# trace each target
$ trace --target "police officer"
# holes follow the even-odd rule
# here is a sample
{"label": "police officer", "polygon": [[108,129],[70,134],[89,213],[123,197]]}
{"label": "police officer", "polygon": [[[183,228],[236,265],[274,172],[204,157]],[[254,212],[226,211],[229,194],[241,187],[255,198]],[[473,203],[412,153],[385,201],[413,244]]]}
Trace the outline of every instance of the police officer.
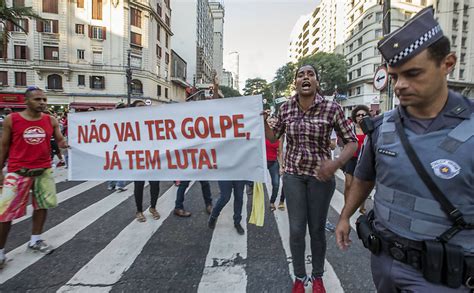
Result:
{"label": "police officer", "polygon": [[360,216],[357,222],[357,232],[364,245],[372,252],[371,262],[373,279],[378,292],[467,292],[474,287],[474,177],[474,102],[448,89],[447,76],[455,68],[456,56],[450,50],[450,44],[433,15],[433,9],[429,7],[422,10],[402,27],[380,41],[378,47],[388,65],[388,72],[392,79],[395,93],[401,102],[399,107],[367,122],[368,133],[347,201],[342,211],[336,230],[337,244],[342,249],[347,249],[350,244],[349,234],[350,228],[349,219],[376,185],[374,209],[368,216]]}

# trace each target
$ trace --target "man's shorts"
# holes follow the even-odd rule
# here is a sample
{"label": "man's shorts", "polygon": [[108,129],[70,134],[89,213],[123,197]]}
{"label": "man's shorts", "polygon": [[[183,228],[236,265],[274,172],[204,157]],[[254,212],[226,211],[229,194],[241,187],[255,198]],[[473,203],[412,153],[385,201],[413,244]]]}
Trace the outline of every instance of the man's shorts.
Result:
{"label": "man's shorts", "polygon": [[54,180],[52,168],[49,168],[44,171],[42,175],[35,177],[27,177],[21,176],[15,173],[9,173],[5,175],[3,186],[3,190],[0,196],[0,222],[9,222],[15,219],[22,217],[26,214],[26,207],[29,199],[30,189],[33,192],[32,203],[34,209],[47,209],[57,207],[56,186]]}

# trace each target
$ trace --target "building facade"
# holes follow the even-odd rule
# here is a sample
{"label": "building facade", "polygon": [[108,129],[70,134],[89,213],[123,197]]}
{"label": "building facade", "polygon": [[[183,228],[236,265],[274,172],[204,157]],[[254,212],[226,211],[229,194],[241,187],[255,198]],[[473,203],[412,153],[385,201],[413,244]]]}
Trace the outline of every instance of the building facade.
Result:
{"label": "building facade", "polygon": [[225,86],[230,88],[234,88],[234,81],[232,72],[224,70],[222,72],[222,78],[220,81],[220,85]]}
{"label": "building facade", "polygon": [[187,78],[187,65],[186,61],[182,58],[173,50],[171,52],[171,83],[172,81],[171,92],[172,102],[185,102],[188,92],[191,86],[190,84],[186,82]]}
{"label": "building facade", "polygon": [[187,63],[188,69],[187,82],[191,84],[200,84],[211,83],[212,79],[214,50],[214,23],[210,6],[208,0],[177,0],[173,2],[173,13],[180,16],[173,19],[172,28],[175,35],[173,39],[173,48]]}
{"label": "building facade", "polygon": [[[92,1],[29,0],[19,1],[13,0],[15,5],[31,6],[44,19],[36,21],[25,19],[18,23],[28,31],[27,35],[14,26],[9,27],[11,37],[5,53],[2,49],[0,63],[0,94],[23,93],[28,85],[36,85],[46,90],[50,104],[67,105],[77,109],[86,108],[94,104],[97,108],[110,108],[120,101],[126,102],[127,92],[126,71],[129,49],[132,72],[132,99],[148,99],[155,103],[170,99],[165,94],[170,88],[169,74],[171,49],[171,10],[169,0],[151,0],[118,1],[90,0]],[[163,90],[161,96],[157,90],[160,86]]]}
{"label": "building facade", "polygon": [[223,49],[224,39],[224,20],[225,12],[223,4],[220,2],[209,2],[213,18],[214,24],[213,22],[214,27],[213,48],[213,67],[217,75],[218,80],[220,81],[222,80],[223,64],[223,53],[224,47]]}

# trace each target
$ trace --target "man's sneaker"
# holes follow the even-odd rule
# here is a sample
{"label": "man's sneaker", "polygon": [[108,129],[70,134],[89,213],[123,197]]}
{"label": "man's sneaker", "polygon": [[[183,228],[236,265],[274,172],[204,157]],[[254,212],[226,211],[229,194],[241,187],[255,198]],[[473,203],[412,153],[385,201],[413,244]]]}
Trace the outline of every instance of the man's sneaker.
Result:
{"label": "man's sneaker", "polygon": [[295,281],[291,292],[294,293],[304,293],[305,291],[305,286],[304,282],[298,279],[295,279]]}
{"label": "man's sneaker", "polygon": [[211,216],[210,215],[208,222],[208,227],[211,229],[215,229],[216,224],[217,220],[217,218],[215,218]]}
{"label": "man's sneaker", "polygon": [[335,227],[331,222],[327,221],[326,220],[325,229],[325,230],[329,232],[333,232],[335,231]]}
{"label": "man's sneaker", "polygon": [[127,190],[127,188],[123,187],[118,187],[118,189],[117,187],[118,191],[122,192]]}
{"label": "man's sneaker", "polygon": [[312,292],[315,293],[326,293],[326,291],[321,277],[315,278],[313,276],[312,283]]}
{"label": "man's sneaker", "polygon": [[50,246],[43,240],[39,240],[33,245],[28,244],[27,250],[34,252],[39,252],[44,254],[48,254],[52,253],[54,249]]}
{"label": "man's sneaker", "polygon": [[234,226],[236,230],[239,235],[244,235],[245,233],[245,232],[243,228],[239,222],[238,224],[234,224]]}

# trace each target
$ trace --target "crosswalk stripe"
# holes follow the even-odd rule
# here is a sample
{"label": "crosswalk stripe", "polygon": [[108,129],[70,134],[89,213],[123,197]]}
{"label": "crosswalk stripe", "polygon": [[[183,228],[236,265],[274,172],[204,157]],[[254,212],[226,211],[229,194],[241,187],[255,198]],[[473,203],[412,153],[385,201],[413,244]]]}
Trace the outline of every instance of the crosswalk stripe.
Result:
{"label": "crosswalk stripe", "polygon": [[100,252],[79,271],[62,287],[56,292],[89,292],[93,289],[100,287],[100,292],[109,292],[113,286],[131,266],[147,242],[160,227],[170,214],[170,210],[174,207],[174,201],[177,189],[177,186],[171,186],[158,200],[157,205],[157,209],[161,215],[160,220],[153,220],[147,209],[143,214],[147,217],[147,221],[143,223],[134,220],[125,228]]}
{"label": "crosswalk stripe", "polygon": [[[287,211],[284,212],[277,210],[272,213],[273,214],[277,223],[278,229],[287,258],[289,267],[289,271],[292,278],[294,281],[294,274],[292,262],[292,256],[289,243],[289,222],[288,215]],[[341,283],[334,270],[330,263],[325,259],[325,273],[323,277],[324,282],[326,288],[328,292],[344,292]],[[306,244],[305,247],[305,259],[311,259],[311,246],[309,232],[307,232],[305,239]],[[306,272],[312,272],[312,265],[310,261],[306,261],[305,266]],[[266,185],[269,198],[271,197],[272,189],[271,182],[267,182]],[[311,287],[306,287],[307,292]]]}
{"label": "crosswalk stripe", "polygon": [[[77,195],[89,190],[102,183],[104,182],[100,181],[88,181],[86,182],[85,182],[68,189],[57,194],[57,203],[59,204],[67,200],[76,196]],[[14,220],[13,223],[14,224],[21,222],[31,217],[33,212],[33,208],[31,204],[27,206],[27,211],[26,215],[20,218]]]}
{"label": "crosswalk stripe", "polygon": [[[130,197],[134,193],[131,191],[127,191],[123,192],[116,192],[73,215],[60,224],[43,233],[42,235],[52,247],[57,248],[73,238],[77,234],[105,214]],[[42,258],[45,255],[38,253],[25,253],[27,242],[6,254],[7,259],[13,261],[15,265],[7,265],[2,271],[0,275],[0,284],[5,282]]]}
{"label": "crosswalk stripe", "polygon": [[[233,202],[234,194],[222,211],[215,228],[213,234],[201,280],[197,291],[201,293],[214,292],[245,292],[247,284],[247,275],[245,270],[245,266],[241,261],[247,259],[247,236],[237,234],[234,228],[233,215]],[[248,236],[246,223],[247,215],[247,197],[245,191],[244,193],[241,224]]]}

